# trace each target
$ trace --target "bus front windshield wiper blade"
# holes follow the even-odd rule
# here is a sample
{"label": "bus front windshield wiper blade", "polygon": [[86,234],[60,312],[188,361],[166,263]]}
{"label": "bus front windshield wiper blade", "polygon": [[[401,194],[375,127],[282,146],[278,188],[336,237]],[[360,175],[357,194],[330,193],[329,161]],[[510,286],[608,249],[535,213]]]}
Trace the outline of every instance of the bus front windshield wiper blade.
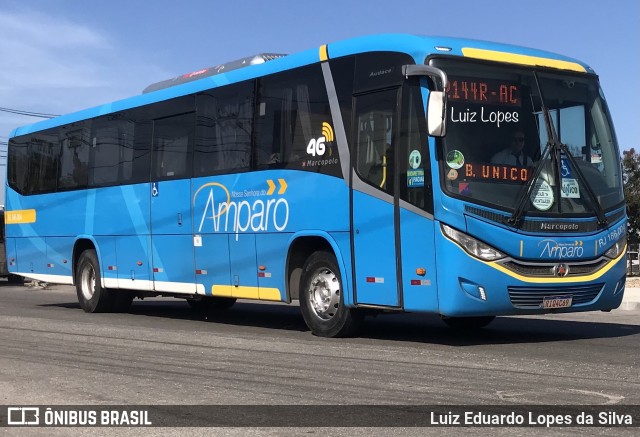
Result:
{"label": "bus front windshield wiper blade", "polygon": [[579,166],[577,161],[570,151],[566,144],[562,143],[558,143],[558,148],[568,159],[572,168],[576,174],[577,178],[583,185],[586,191],[587,195],[586,199],[597,216],[598,226],[605,227],[608,225],[608,221],[604,213],[604,211],[595,193]]}
{"label": "bus front windshield wiper blade", "polygon": [[553,152],[553,156],[556,156],[556,137],[554,127],[548,109],[545,105],[540,84],[538,79],[537,72],[533,71],[535,81],[540,98],[547,136],[547,144],[537,165],[532,176],[527,182],[523,191],[518,200],[517,206],[511,216],[507,219],[507,223],[512,226],[517,227],[524,213],[528,201],[535,187],[535,183],[538,179],[541,173],[549,154]]}
{"label": "bus front windshield wiper blade", "polygon": [[[546,106],[545,101],[538,77],[537,72],[533,72],[538,92],[541,100],[541,105],[547,136],[547,144],[531,178],[528,180],[524,190],[518,201],[517,206],[512,215],[506,220],[509,225],[517,227],[524,214],[527,203],[532,193],[546,161],[550,154],[553,166],[556,183],[556,192],[559,193],[561,189],[561,176],[560,168],[562,155],[566,156],[575,172],[578,179],[585,188],[587,196],[585,200],[589,203],[592,209],[596,213],[599,227],[606,227],[608,222],[598,199],[588,181],[580,169],[576,160],[566,145],[560,142],[554,125],[551,119],[550,112]],[[561,196],[557,196],[559,200]]]}

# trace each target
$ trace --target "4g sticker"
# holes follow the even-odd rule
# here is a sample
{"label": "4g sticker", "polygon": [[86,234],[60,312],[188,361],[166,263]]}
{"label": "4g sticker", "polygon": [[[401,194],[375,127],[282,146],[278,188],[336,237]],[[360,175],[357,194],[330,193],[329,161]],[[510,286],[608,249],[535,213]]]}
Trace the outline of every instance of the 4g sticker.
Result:
{"label": "4g sticker", "polygon": [[307,148],[307,153],[313,157],[318,156],[323,156],[325,153],[327,148],[325,143],[334,141],[334,133],[332,128],[330,124],[326,122],[322,122],[322,135],[318,138],[312,138],[309,142]]}

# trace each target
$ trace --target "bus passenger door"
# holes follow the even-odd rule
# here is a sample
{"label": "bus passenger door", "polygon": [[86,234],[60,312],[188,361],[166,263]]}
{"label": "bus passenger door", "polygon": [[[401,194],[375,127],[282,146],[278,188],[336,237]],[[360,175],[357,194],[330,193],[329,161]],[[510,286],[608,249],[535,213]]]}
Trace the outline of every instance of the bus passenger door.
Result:
{"label": "bus passenger door", "polygon": [[394,194],[394,180],[395,176],[393,159],[399,88],[360,95],[355,98],[355,114],[352,139],[354,147],[352,151],[353,217],[353,253],[355,274],[355,302],[359,304],[367,304],[396,307],[400,306],[398,277],[397,275]]}
{"label": "bus passenger door", "polygon": [[192,147],[194,139],[195,121],[195,112],[184,114],[156,119],[153,124],[153,148],[151,172],[151,219],[152,241],[152,267],[155,292],[196,293],[194,250],[191,205],[191,187]]}

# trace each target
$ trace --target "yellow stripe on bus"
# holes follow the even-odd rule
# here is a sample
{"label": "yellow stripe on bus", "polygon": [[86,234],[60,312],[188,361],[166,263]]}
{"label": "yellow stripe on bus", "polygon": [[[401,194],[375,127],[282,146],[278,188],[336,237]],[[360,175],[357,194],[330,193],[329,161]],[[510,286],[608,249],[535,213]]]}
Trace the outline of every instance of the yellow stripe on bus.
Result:
{"label": "yellow stripe on bus", "polygon": [[[509,276],[524,282],[537,283],[560,283],[583,282],[591,281],[600,278],[623,258],[626,258],[627,245],[619,256],[608,263],[601,269],[589,275],[558,277],[547,277],[525,276],[508,269],[498,262],[496,261],[484,261],[474,257],[464,250],[464,248],[454,241],[446,237],[451,242],[460,248],[464,254],[475,261],[480,262],[501,272]],[[566,263],[572,260],[562,260]]]}
{"label": "yellow stripe on bus", "polygon": [[279,301],[282,301],[280,290],[276,288],[241,286],[221,285],[212,285],[212,295],[220,297],[230,297],[244,299]]}
{"label": "yellow stripe on bus", "polygon": [[319,47],[319,55],[320,61],[326,61],[329,59],[328,54],[328,49],[326,44]]}
{"label": "yellow stripe on bus", "polygon": [[626,248],[619,257],[611,261],[603,268],[591,274],[578,276],[556,277],[531,277],[518,274],[506,268],[502,265],[496,262],[483,262],[488,265],[514,278],[524,282],[547,283],[558,283],[585,282],[595,280],[601,277],[615,265],[624,257],[626,256]]}
{"label": "yellow stripe on bus", "polygon": [[19,224],[36,223],[36,209],[30,209],[28,210],[21,210],[5,211],[5,224]]}
{"label": "yellow stripe on bus", "polygon": [[586,72],[586,69],[580,64],[573,62],[546,58],[505,52],[465,47],[462,50],[464,56],[467,57],[478,59],[517,64],[533,66],[539,66],[567,70],[582,72]]}

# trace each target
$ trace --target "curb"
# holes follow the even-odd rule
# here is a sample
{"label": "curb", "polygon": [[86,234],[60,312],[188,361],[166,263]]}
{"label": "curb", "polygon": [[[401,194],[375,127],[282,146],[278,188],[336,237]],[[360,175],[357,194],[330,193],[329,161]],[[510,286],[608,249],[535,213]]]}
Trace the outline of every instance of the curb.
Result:
{"label": "curb", "polygon": [[626,287],[624,291],[623,301],[618,309],[621,310],[625,310],[629,311],[634,310],[640,310],[640,288],[636,287]]}

